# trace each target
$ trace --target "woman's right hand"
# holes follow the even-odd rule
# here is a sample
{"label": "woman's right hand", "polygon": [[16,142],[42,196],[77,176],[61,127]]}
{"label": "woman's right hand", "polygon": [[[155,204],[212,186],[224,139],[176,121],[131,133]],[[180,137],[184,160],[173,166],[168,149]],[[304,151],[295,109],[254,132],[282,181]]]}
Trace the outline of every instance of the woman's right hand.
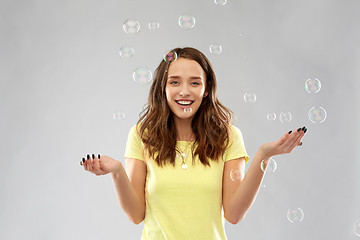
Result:
{"label": "woman's right hand", "polygon": [[106,175],[106,174],[119,171],[122,165],[121,162],[107,156],[100,156],[100,154],[98,154],[97,158],[93,153],[92,155],[92,159],[88,153],[87,158],[87,159],[83,158],[83,161],[80,162],[81,165],[84,166],[84,169],[98,176],[102,175]]}

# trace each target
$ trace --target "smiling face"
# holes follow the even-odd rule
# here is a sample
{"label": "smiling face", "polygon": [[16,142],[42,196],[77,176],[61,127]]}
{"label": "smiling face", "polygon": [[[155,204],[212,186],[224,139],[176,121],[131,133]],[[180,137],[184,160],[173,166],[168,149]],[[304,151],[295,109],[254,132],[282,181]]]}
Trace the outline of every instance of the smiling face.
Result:
{"label": "smiling face", "polygon": [[175,120],[184,119],[189,119],[191,120],[199,108],[203,99],[208,94],[205,92],[206,84],[206,76],[204,71],[200,65],[194,60],[183,58],[179,58],[170,64],[168,71],[168,76],[165,89],[166,94],[167,102],[170,108],[174,114]]}

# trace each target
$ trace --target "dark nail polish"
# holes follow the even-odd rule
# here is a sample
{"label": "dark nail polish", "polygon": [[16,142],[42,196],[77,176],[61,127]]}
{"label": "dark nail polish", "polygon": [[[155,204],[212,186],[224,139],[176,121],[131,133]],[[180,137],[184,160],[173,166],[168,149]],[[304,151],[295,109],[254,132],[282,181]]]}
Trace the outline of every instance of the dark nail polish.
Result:
{"label": "dark nail polish", "polygon": [[300,130],[304,130],[303,131],[305,130],[305,126]]}
{"label": "dark nail polish", "polygon": [[297,131],[298,132],[302,129],[300,128],[298,128]]}
{"label": "dark nail polish", "polygon": [[85,158],[82,158],[82,162],[85,162]]}
{"label": "dark nail polish", "polygon": [[302,144],[302,142],[300,142],[300,147]]}
{"label": "dark nail polish", "polygon": [[93,155],[92,153],[92,159],[96,158],[95,157],[94,153]]}
{"label": "dark nail polish", "polygon": [[100,159],[100,154],[98,154],[98,159]]}
{"label": "dark nail polish", "polygon": [[288,134],[291,134],[292,132],[293,131],[289,131]]}
{"label": "dark nail polish", "polygon": [[88,153],[87,155],[87,160],[91,159],[90,158],[90,155]]}
{"label": "dark nail polish", "polygon": [[304,133],[306,133],[307,129],[306,130],[305,128]]}

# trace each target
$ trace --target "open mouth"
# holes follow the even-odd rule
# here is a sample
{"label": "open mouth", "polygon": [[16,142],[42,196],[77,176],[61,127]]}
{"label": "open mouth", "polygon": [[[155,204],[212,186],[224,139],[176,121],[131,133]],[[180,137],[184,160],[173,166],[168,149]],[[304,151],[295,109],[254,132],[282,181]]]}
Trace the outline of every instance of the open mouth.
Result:
{"label": "open mouth", "polygon": [[176,101],[177,104],[183,107],[186,107],[191,105],[194,101]]}

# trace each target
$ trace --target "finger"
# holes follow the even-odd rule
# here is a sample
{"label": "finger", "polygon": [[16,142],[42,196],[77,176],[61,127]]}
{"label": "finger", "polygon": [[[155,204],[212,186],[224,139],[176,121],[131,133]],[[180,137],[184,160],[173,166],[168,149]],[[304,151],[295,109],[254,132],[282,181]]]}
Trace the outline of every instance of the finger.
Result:
{"label": "finger", "polygon": [[88,162],[86,159],[84,163],[83,161],[84,168],[87,172],[88,170]]}
{"label": "finger", "polygon": [[290,131],[286,133],[279,139],[280,146],[281,145],[286,141],[287,137],[288,138],[292,131]]}
{"label": "finger", "polygon": [[291,152],[294,148],[300,144],[301,139],[304,135],[304,131],[305,127],[301,128],[299,128],[296,134],[296,137],[292,143],[288,151]]}
{"label": "finger", "polygon": [[80,165],[83,166],[84,166],[85,158],[82,158],[82,161],[80,161]]}
{"label": "finger", "polygon": [[87,161],[86,159],[87,165],[87,169],[88,171],[92,171],[93,169],[92,165],[93,165],[91,158],[89,154],[87,154]]}
{"label": "finger", "polygon": [[289,148],[290,148],[297,136],[297,131],[292,132],[291,130],[289,135],[288,133],[289,136],[285,139],[287,140],[283,143],[282,149],[286,150],[284,151],[287,152]]}
{"label": "finger", "polygon": [[93,155],[93,169],[95,173],[97,173],[101,172],[100,167],[99,160],[93,153],[92,157]]}

